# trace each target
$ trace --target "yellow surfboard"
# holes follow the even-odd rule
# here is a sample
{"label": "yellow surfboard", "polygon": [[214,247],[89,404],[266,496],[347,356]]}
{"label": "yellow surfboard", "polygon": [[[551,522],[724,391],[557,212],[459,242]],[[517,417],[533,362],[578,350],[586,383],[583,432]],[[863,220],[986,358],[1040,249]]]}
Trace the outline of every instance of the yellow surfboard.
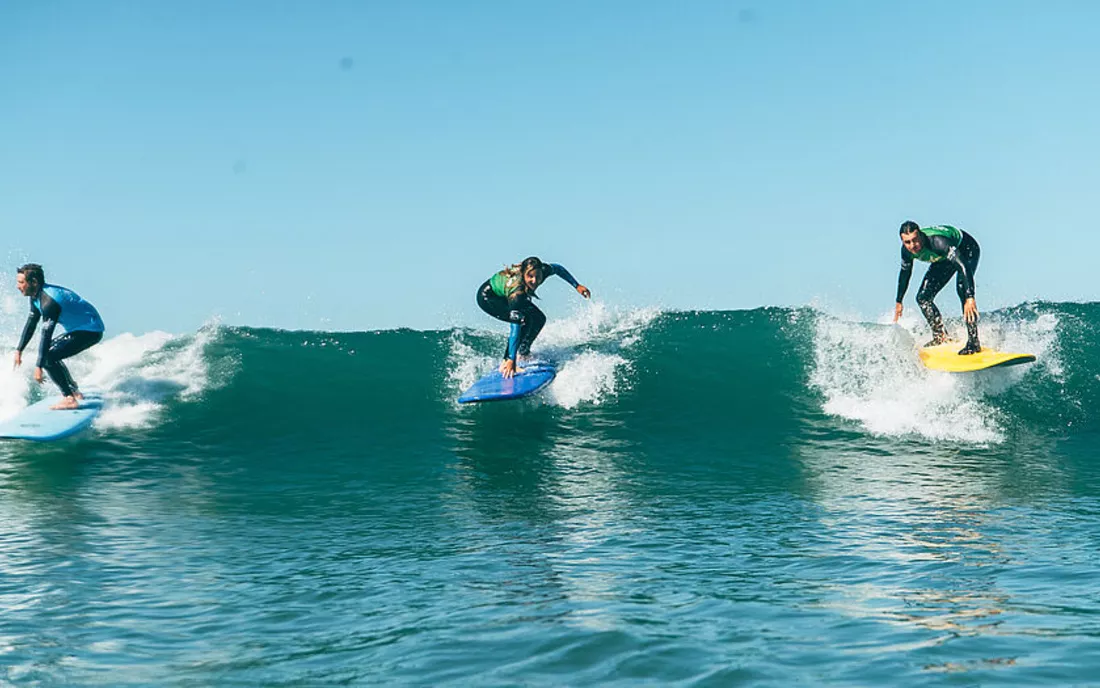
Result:
{"label": "yellow surfboard", "polygon": [[1018,353],[1007,353],[984,347],[978,353],[967,355],[959,355],[958,351],[964,346],[963,342],[952,341],[936,346],[924,347],[918,351],[923,364],[930,369],[948,372],[971,372],[996,367],[1004,367],[1033,362],[1037,359],[1034,354]]}

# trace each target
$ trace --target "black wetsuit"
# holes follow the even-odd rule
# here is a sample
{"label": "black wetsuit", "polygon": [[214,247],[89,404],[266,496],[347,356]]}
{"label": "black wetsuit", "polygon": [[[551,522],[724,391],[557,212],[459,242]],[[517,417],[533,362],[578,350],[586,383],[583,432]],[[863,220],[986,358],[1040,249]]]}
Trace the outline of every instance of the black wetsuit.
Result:
{"label": "black wetsuit", "polygon": [[546,316],[532,301],[527,292],[519,291],[508,297],[499,296],[493,291],[490,281],[488,280],[479,287],[477,294],[477,304],[486,313],[497,319],[519,327],[519,338],[510,337],[506,345],[504,358],[514,360],[517,354],[527,356],[531,346],[545,325]]}
{"label": "black wetsuit", "polygon": [[[533,302],[532,295],[527,293],[525,289],[517,289],[506,297],[493,288],[493,282],[501,273],[483,283],[478,289],[476,298],[478,306],[486,313],[497,319],[512,324],[511,332],[506,346],[505,359],[514,361],[517,355],[529,356],[531,346],[540,333],[546,322],[546,316]],[[576,289],[580,285],[577,281],[562,265],[551,263],[543,263],[543,280],[555,275],[563,279]]]}
{"label": "black wetsuit", "polygon": [[[916,296],[916,300],[933,332],[934,342],[942,341],[946,336],[941,314],[933,300],[952,277],[956,276],[956,291],[961,303],[965,304],[966,300],[975,296],[974,278],[980,257],[980,248],[974,237],[960,229],[962,239],[958,246],[953,246],[945,236],[924,235],[924,249],[939,258],[929,266]],[[898,281],[896,302],[901,303],[910,283],[913,267],[914,256],[903,246],[901,250],[901,265]],[[980,348],[976,323],[967,322],[968,340],[967,348]]]}

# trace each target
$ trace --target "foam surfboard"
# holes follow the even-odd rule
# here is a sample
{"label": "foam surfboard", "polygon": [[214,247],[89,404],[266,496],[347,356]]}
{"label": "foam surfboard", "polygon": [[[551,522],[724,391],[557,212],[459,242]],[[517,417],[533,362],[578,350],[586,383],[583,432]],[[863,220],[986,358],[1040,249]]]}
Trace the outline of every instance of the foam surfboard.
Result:
{"label": "foam surfboard", "polygon": [[85,393],[85,397],[78,409],[68,410],[52,410],[51,406],[61,402],[62,396],[51,396],[27,407],[19,412],[16,416],[0,422],[0,439],[18,439],[36,441],[51,441],[70,436],[88,427],[100,412],[103,405],[102,395],[95,393]]}
{"label": "foam surfboard", "polygon": [[551,382],[556,375],[556,369],[551,363],[535,361],[524,365],[515,376],[506,379],[498,370],[494,370],[477,381],[459,397],[458,403],[467,403],[508,400],[528,396],[539,392]]}
{"label": "foam surfboard", "polygon": [[965,345],[960,342],[953,341],[942,344],[919,349],[919,356],[924,365],[930,369],[947,372],[971,372],[998,367],[1005,367],[1034,362],[1036,358],[1034,354],[1002,352],[988,347],[983,347],[980,352],[968,355],[959,355],[958,351]]}

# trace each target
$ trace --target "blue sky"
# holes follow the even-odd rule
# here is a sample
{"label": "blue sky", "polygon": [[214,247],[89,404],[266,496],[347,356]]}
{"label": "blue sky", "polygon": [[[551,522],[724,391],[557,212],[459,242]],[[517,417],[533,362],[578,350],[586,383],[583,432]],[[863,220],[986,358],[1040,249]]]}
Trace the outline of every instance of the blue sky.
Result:
{"label": "blue sky", "polygon": [[[658,2],[615,0],[596,2],[65,2],[24,0],[0,4],[0,238],[9,267],[29,258],[45,264],[49,278],[92,299],[115,331],[189,331],[215,315],[227,323],[310,329],[430,328],[484,322],[473,301],[474,289],[499,266],[531,254],[562,263],[609,305],[678,308],[731,308],[818,303],[873,318],[892,309],[901,220],[954,224],[973,232],[983,247],[977,302],[985,310],[1033,298],[1095,300],[1092,258],[1097,242],[1088,219],[1100,180],[1096,171],[1100,4],[1084,2]],[[573,306],[565,283],[541,289],[551,317]],[[940,301],[951,316],[959,309],[949,288]]]}

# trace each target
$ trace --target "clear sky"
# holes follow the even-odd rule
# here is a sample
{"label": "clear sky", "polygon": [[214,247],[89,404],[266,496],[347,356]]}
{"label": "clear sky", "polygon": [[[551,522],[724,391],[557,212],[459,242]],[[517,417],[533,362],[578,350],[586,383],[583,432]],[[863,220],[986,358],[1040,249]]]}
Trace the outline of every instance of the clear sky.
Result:
{"label": "clear sky", "polygon": [[[1093,257],[1099,244],[1089,219],[1100,188],[1100,41],[1100,3],[1086,1],[786,2],[599,0],[531,1],[101,1],[7,0],[0,3],[0,241],[10,270],[27,258],[45,264],[48,278],[92,299],[114,331],[189,331],[215,315],[227,323],[309,329],[431,328],[483,322],[473,292],[495,269],[532,253],[563,264],[609,305],[678,308],[732,308],[820,303],[873,318],[892,309],[902,220],[954,224],[972,232],[984,249],[978,276],[978,305],[986,310],[1032,298],[1096,300]],[[542,287],[550,317],[572,304],[563,282]],[[940,301],[951,316],[959,311],[950,287]]]}

